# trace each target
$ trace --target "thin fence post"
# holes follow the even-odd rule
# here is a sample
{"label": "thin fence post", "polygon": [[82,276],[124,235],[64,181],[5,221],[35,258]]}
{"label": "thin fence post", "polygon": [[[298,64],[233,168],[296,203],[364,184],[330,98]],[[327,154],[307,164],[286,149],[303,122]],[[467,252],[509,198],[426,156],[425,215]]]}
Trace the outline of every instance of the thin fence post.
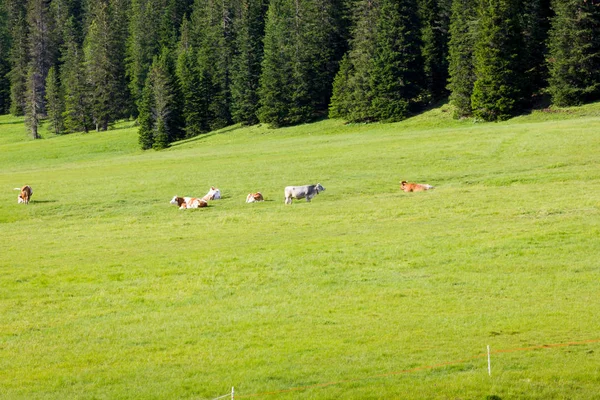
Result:
{"label": "thin fence post", "polygon": [[234,388],[232,385],[231,394],[231,400],[234,400]]}
{"label": "thin fence post", "polygon": [[487,349],[488,367],[488,373],[491,378],[491,360],[490,351],[490,347],[491,346],[487,345]]}

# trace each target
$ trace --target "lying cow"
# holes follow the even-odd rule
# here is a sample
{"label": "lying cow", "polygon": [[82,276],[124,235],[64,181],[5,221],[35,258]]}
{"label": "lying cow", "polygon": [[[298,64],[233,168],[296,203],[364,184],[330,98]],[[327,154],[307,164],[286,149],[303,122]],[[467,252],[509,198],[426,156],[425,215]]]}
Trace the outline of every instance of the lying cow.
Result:
{"label": "lying cow", "polygon": [[183,197],[175,196],[170,202],[170,204],[174,204],[178,205],[180,209],[194,208],[198,208],[207,207],[208,203],[205,200],[191,197]]}
{"label": "lying cow", "polygon": [[426,184],[408,183],[407,181],[402,181],[401,184],[401,189],[405,192],[416,192],[428,190],[433,189],[434,187],[428,184]]}
{"label": "lying cow", "polygon": [[246,199],[246,203],[251,203],[255,202],[264,201],[264,199],[261,193],[259,192],[255,192],[257,193],[252,193],[248,194]]}
{"label": "lying cow", "polygon": [[28,185],[26,185],[21,188],[14,188],[14,190],[19,190],[20,192],[18,196],[18,204],[25,203],[23,204],[28,204],[33,193],[32,188]]}
{"label": "lying cow", "polygon": [[285,204],[292,204],[292,198],[299,199],[306,198],[306,201],[309,202],[316,195],[320,192],[325,191],[325,188],[320,184],[318,183],[314,185],[294,186],[287,186],[285,189]]}
{"label": "lying cow", "polygon": [[205,201],[221,199],[221,193],[219,189],[214,187],[211,187],[211,188],[207,194],[202,198]]}

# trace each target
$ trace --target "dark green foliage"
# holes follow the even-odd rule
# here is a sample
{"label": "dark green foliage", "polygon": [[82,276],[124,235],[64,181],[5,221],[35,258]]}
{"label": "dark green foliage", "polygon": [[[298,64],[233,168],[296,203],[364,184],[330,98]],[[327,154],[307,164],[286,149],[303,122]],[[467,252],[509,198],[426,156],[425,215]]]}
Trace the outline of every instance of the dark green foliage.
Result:
{"label": "dark green foliage", "polygon": [[38,126],[42,118],[46,116],[45,97],[45,83],[48,72],[55,59],[56,47],[52,39],[54,38],[53,22],[50,16],[50,12],[47,1],[42,0],[28,0],[27,5],[28,44],[29,66],[28,70],[25,100],[26,105],[25,110],[26,121],[33,139],[39,138],[38,130]]}
{"label": "dark green foliage", "polygon": [[522,59],[524,75],[524,96],[527,100],[532,96],[541,92],[547,86],[548,70],[546,61],[547,53],[547,42],[550,25],[550,19],[552,12],[550,6],[550,0],[530,0],[522,2],[521,23],[524,46],[522,54]]}
{"label": "dark green foliage", "polygon": [[234,49],[233,18],[234,14],[233,1],[195,0],[191,21],[192,31],[195,38],[192,44],[197,50],[197,59],[198,73],[200,77],[201,89],[207,103],[205,119],[210,130],[219,129],[232,123],[230,108],[231,101],[230,76]]}
{"label": "dark green foliage", "polygon": [[450,1],[432,0],[420,0],[419,5],[420,15],[422,23],[422,37],[423,47],[422,51],[426,81],[427,97],[429,100],[434,102],[440,100],[448,95],[447,87],[448,73],[448,51],[450,15]]}
{"label": "dark green foliage", "polygon": [[575,105],[600,99],[600,6],[597,0],[555,0],[552,4],[556,14],[552,21],[552,25],[549,42],[549,67],[550,71],[549,88],[553,103],[560,106]]}
{"label": "dark green foliage", "polygon": [[275,127],[306,122],[325,115],[331,95],[331,88],[338,62],[336,58],[341,55],[339,49],[343,40],[342,34],[344,22],[339,12],[341,2],[329,0],[307,0],[301,1],[271,0],[265,30],[265,42],[260,91],[261,105],[259,112],[259,120]]}
{"label": "dark green foliage", "polygon": [[482,1],[479,6],[478,15],[479,21],[474,50],[476,79],[471,99],[474,116],[486,121],[497,121],[504,120],[513,116],[520,111],[523,103],[523,83],[524,74],[521,53],[523,49],[523,41],[519,22],[520,0],[498,0],[496,1]]}
{"label": "dark green foliage", "polygon": [[26,85],[26,95],[25,100],[26,104],[25,113],[25,123],[30,132],[33,139],[39,139],[40,137],[38,130],[40,122],[44,116],[45,111],[44,96],[44,78],[39,71],[36,70],[34,66],[30,66],[28,71]]}
{"label": "dark green foliage", "polygon": [[198,74],[197,55],[195,50],[191,45],[189,25],[189,21],[184,19],[181,30],[181,37],[178,50],[178,55],[176,67],[176,75],[182,96],[183,114],[185,122],[185,127],[186,137],[192,137],[205,132],[209,130],[207,116],[208,112],[207,107],[206,97],[202,90],[202,86],[199,73]]}
{"label": "dark green foliage", "polygon": [[63,97],[58,74],[55,67],[51,67],[46,78],[46,106],[49,125],[49,129],[56,134],[61,134],[64,130],[63,116],[64,108]]}
{"label": "dark green foliage", "polygon": [[182,127],[180,94],[175,77],[174,64],[172,60],[171,52],[167,47],[163,47],[161,54],[155,57],[148,76],[140,105],[140,111],[139,120],[140,124],[139,137],[140,143],[143,149],[163,149],[168,147],[170,143],[183,137],[183,131]]}
{"label": "dark green foliage", "polygon": [[139,142],[142,149],[147,150],[152,148],[154,143],[154,119],[153,114],[155,107],[153,92],[153,88],[149,80],[147,80],[141,99],[138,104],[139,116],[138,115],[139,129],[138,133],[139,135]]}
{"label": "dark green foliage", "polygon": [[5,114],[9,112],[10,108],[10,81],[7,74],[10,72],[10,36],[8,22],[8,14],[5,8],[4,2],[0,0],[0,114]]}
{"label": "dark green foliage", "polygon": [[126,72],[129,79],[129,85],[132,98],[135,102],[140,101],[146,78],[154,56],[158,54],[163,45],[173,48],[177,42],[177,30],[185,13],[189,11],[190,0],[131,0],[131,16],[129,24],[129,36],[127,42],[127,61]]}
{"label": "dark green foliage", "polygon": [[62,51],[61,82],[64,95],[65,110],[63,115],[64,117],[65,132],[87,131],[92,128],[91,107],[90,101],[91,89],[88,84],[85,73],[83,51],[79,43],[77,24],[73,16],[66,23],[64,31],[63,47]]}
{"label": "dark green foliage", "polygon": [[423,101],[424,81],[423,59],[421,54],[420,25],[417,13],[417,3],[412,0],[397,1],[383,0],[376,2],[365,0],[359,3],[356,9],[356,24],[354,28],[350,51],[343,63],[334,84],[334,91],[330,108],[330,115],[344,118],[351,122],[372,121],[397,121],[405,118]]}
{"label": "dark green foliage", "polygon": [[351,122],[366,122],[375,120],[371,108],[374,95],[370,74],[374,66],[374,60],[376,52],[376,29],[378,25],[379,10],[377,2],[369,0],[359,1],[354,10],[355,23],[353,28],[349,52],[342,62],[334,82],[332,100],[329,108],[331,117],[343,118]]}
{"label": "dark green foliage", "polygon": [[452,12],[450,30],[449,55],[449,81],[448,88],[450,91],[450,100],[454,108],[454,118],[460,118],[470,116],[472,112],[471,101],[475,79],[473,49],[475,41],[475,35],[474,31],[475,23],[475,0],[453,0],[452,5]]}
{"label": "dark green foliage", "polygon": [[109,4],[99,0],[93,8],[93,16],[84,43],[84,54],[87,80],[92,89],[91,94],[91,105],[92,117],[96,126],[96,130],[107,130],[109,123],[115,120],[121,109],[118,99],[119,89],[117,60],[122,59],[123,55],[117,53],[118,47],[117,38],[114,33],[109,22],[111,17],[111,10]]}
{"label": "dark green foliage", "polygon": [[21,0],[6,0],[6,4],[8,15],[8,27],[11,34],[10,63],[9,82],[10,80],[10,113],[16,116],[25,115],[26,103],[25,99],[27,75],[29,60],[29,56],[27,36],[28,32],[25,3]]}
{"label": "dark green foliage", "polygon": [[380,12],[376,33],[376,49],[373,68],[371,75],[373,89],[372,112],[374,119],[381,121],[398,121],[406,118],[411,110],[422,101],[421,97],[424,87],[423,61],[421,56],[420,27],[416,11],[418,7],[415,0],[381,0]]}
{"label": "dark green foliage", "polygon": [[232,98],[231,111],[233,121],[247,125],[251,125],[258,122],[257,114],[259,101],[258,92],[260,79],[263,48],[264,28],[267,5],[267,0],[242,0],[241,16],[236,21],[235,27],[236,37],[236,48],[237,52],[234,56],[231,74],[231,88]]}

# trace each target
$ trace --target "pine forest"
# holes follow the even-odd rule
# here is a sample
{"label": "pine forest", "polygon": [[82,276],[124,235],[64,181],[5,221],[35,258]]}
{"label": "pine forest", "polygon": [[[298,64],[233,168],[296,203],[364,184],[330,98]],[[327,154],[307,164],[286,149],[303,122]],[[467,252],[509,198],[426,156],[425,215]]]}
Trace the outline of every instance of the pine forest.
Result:
{"label": "pine forest", "polygon": [[449,98],[456,118],[471,118],[482,121],[502,121],[536,107],[579,105],[600,99],[600,0],[0,0],[0,113],[24,116],[28,134],[39,139],[41,126],[54,134],[107,130],[116,120],[134,119],[139,128],[139,144],[142,149],[164,149],[173,142],[234,124],[252,125],[262,123],[272,127],[295,125],[329,117],[354,122],[399,121]]}

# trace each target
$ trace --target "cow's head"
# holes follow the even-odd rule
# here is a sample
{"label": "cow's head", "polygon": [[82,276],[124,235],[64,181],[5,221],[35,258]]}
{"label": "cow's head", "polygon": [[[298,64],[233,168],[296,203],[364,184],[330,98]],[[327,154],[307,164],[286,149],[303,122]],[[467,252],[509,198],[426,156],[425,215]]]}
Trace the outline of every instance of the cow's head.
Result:
{"label": "cow's head", "polygon": [[172,200],[171,199],[170,204],[176,204],[180,206],[181,206],[182,203],[186,203],[185,202],[183,198],[178,196],[174,196]]}
{"label": "cow's head", "polygon": [[325,191],[325,188],[319,183],[317,183],[315,187],[315,189],[318,195],[319,192]]}

